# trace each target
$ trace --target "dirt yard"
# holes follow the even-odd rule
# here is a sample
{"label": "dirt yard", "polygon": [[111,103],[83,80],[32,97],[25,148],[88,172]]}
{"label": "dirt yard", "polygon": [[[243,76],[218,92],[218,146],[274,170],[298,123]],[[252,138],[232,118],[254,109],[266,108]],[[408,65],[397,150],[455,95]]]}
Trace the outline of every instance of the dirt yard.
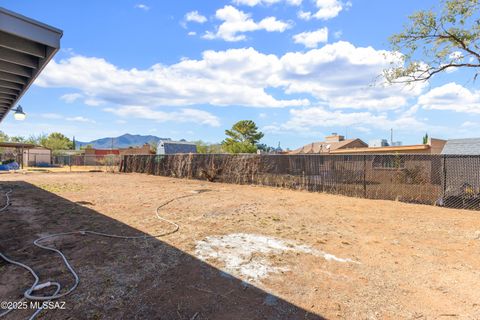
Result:
{"label": "dirt yard", "polygon": [[[370,200],[253,186],[244,186],[183,180],[136,174],[78,173],[0,174],[0,206],[4,204],[3,192],[13,188],[11,207],[0,214],[0,252],[33,267],[41,276],[41,282],[58,279],[65,289],[74,283],[58,255],[31,245],[34,239],[47,234],[87,229],[109,233],[129,235],[156,234],[173,228],[155,217],[156,207],[174,199],[159,210],[160,215],[179,224],[179,232],[157,239],[125,240],[86,235],[74,235],[55,238],[50,244],[63,251],[80,277],[80,286],[64,299],[66,310],[46,310],[37,318],[44,319],[383,319],[480,319],[480,213],[387,201]],[[16,301],[34,280],[27,271],[0,260],[0,300]],[[15,310],[5,319],[23,319],[32,314],[32,310]]]}

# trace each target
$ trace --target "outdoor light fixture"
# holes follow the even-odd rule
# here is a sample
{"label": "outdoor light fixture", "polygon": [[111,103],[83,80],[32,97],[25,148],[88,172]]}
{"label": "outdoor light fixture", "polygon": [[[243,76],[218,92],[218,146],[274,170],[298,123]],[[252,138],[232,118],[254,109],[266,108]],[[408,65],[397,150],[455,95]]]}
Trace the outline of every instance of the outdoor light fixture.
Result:
{"label": "outdoor light fixture", "polygon": [[27,115],[23,112],[23,108],[19,105],[16,109],[12,109],[10,110],[15,111],[14,116],[15,120],[21,121],[25,120],[26,116]]}

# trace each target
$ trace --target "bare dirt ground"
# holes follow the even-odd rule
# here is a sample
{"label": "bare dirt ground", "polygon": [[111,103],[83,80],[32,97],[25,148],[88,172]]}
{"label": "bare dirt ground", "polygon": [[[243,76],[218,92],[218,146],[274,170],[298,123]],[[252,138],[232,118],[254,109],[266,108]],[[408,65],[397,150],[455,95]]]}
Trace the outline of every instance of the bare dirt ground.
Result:
{"label": "bare dirt ground", "polygon": [[[17,170],[16,173],[35,172],[53,173],[70,172],[107,172],[111,173],[114,172],[118,172],[118,166],[98,165],[93,165],[89,166],[85,165],[86,166],[70,166],[48,167],[27,167],[23,169]],[[7,174],[10,172],[3,172]]]}
{"label": "bare dirt ground", "polygon": [[[28,173],[0,175],[1,194],[12,187],[12,206],[0,214],[0,251],[37,269],[43,281],[57,279],[66,288],[74,282],[60,259],[53,253],[34,247],[31,241],[45,234],[86,229],[126,235],[156,234],[172,227],[155,219],[155,209],[164,202],[176,198],[159,211],[162,216],[180,224],[179,232],[158,239],[142,240],[122,240],[80,235],[57,238],[51,243],[64,252],[80,276],[80,286],[64,299],[67,310],[48,310],[38,317],[45,319],[366,319],[480,319],[480,213],[387,201],[370,200],[261,187],[232,185],[131,174],[83,173]],[[32,277],[25,271],[0,260],[0,300],[15,301],[32,284]],[[25,319],[32,310],[19,310],[8,315],[6,319]]]}

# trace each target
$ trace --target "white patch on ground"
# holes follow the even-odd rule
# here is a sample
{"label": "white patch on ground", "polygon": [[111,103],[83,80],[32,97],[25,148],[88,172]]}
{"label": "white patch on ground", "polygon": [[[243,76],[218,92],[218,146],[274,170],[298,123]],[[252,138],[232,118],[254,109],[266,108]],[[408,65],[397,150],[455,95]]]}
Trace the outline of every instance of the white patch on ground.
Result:
{"label": "white patch on ground", "polygon": [[359,263],[350,259],[343,259],[322,251],[317,250],[305,245],[298,245],[292,241],[259,235],[239,233],[220,236],[209,236],[202,240],[196,242],[196,248],[195,253],[198,258],[202,260],[216,260],[224,263],[224,271],[245,278],[250,281],[257,281],[265,277],[270,273],[287,272],[290,268],[274,266],[267,256],[278,255],[288,252],[297,252],[315,255],[323,258],[328,261]]}

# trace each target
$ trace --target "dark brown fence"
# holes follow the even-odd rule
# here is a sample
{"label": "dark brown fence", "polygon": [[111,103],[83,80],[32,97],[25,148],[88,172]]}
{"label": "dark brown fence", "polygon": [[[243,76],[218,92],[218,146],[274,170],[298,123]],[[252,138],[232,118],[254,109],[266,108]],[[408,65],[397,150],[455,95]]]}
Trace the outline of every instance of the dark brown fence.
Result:
{"label": "dark brown fence", "polygon": [[374,199],[383,199],[426,204],[480,210],[480,156],[422,155],[260,155],[197,154],[179,154],[175,155],[142,156],[124,156],[120,170],[124,172],[136,172],[170,177],[200,179],[229,183],[262,185],[321,192]]}

